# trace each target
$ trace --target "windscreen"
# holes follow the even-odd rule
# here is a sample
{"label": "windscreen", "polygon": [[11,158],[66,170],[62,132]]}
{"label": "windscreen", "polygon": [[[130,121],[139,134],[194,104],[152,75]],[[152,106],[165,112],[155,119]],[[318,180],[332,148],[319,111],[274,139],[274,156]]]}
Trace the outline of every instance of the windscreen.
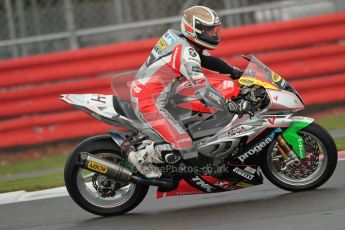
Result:
{"label": "windscreen", "polygon": [[268,88],[269,88],[270,83],[271,85],[276,87],[281,90],[285,90],[295,94],[296,95],[297,95],[302,102],[304,104],[303,100],[291,84],[290,84],[283,78],[272,70],[253,55],[248,55],[250,56],[244,56],[242,57],[249,61],[249,63],[246,68],[244,74],[240,81],[242,80],[245,84],[246,78],[251,77],[259,80],[268,84],[264,86]]}

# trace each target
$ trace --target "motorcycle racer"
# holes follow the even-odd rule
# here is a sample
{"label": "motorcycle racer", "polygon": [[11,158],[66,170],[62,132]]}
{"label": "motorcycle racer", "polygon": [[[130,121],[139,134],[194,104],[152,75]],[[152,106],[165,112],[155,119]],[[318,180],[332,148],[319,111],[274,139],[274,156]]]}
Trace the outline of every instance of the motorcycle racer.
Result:
{"label": "motorcycle racer", "polygon": [[[212,50],[216,48],[220,41],[220,20],[216,13],[211,9],[203,6],[194,6],[184,11],[181,23],[181,32],[170,29],[162,36],[154,47],[146,61],[139,70],[134,81],[133,81],[130,89],[132,105],[138,117],[144,122],[161,138],[163,143],[145,142],[135,150],[130,152],[128,158],[131,163],[137,168],[140,173],[150,178],[161,177],[160,169],[153,164],[158,163],[174,163],[180,159],[178,154],[175,153],[178,149],[184,160],[197,158],[198,153],[193,146],[192,139],[177,120],[167,111],[165,107],[171,94],[172,89],[175,84],[179,84],[179,79],[184,78],[188,80],[193,88],[196,97],[202,102],[219,110],[227,110],[238,113],[246,113],[249,109],[247,104],[243,103],[238,105],[231,101],[226,99],[213,87],[208,82],[206,77],[202,71],[201,67],[218,72],[222,74],[229,74],[232,79],[239,79],[243,72],[237,68],[230,65],[224,61],[209,54],[206,49]],[[164,74],[164,68],[171,69],[174,74]]]}

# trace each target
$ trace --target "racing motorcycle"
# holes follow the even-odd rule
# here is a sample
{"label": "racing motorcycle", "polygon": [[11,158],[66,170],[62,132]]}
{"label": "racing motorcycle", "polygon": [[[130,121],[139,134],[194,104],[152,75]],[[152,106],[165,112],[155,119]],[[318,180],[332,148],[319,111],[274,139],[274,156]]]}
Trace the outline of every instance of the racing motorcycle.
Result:
{"label": "racing motorcycle", "polygon": [[64,172],[65,184],[72,199],[82,208],[94,214],[104,216],[123,214],[133,209],[143,201],[150,186],[157,186],[157,198],[185,195],[225,192],[263,184],[263,173],[268,180],[281,189],[295,192],[314,189],[324,184],[332,176],[337,164],[337,149],[334,141],[328,132],[310,118],[292,115],[305,107],[301,97],[289,83],[252,55],[243,57],[249,62],[240,81],[233,81],[227,77],[221,75],[209,77],[208,81],[225,97],[239,103],[245,101],[250,104],[253,114],[238,114],[218,110],[206,105],[196,98],[188,81],[181,78],[174,89],[175,95],[169,102],[168,109],[179,121],[190,135],[199,153],[197,162],[192,163],[180,157],[178,153],[166,154],[164,158],[167,163],[157,164],[162,172],[161,178],[148,178],[137,172],[127,159],[130,150],[143,148],[154,141],[152,130],[137,117],[131,106],[129,90],[134,74],[123,73],[112,78],[112,95],[88,94],[64,94],[60,96],[63,101],[114,127],[108,134],[90,137],[79,144],[73,151],[66,163]]}

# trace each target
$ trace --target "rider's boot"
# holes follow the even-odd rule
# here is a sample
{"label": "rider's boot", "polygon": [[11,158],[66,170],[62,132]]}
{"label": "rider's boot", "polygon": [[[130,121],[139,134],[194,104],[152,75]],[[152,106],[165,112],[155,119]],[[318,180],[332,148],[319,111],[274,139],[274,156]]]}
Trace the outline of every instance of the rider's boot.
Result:
{"label": "rider's boot", "polygon": [[140,145],[137,149],[130,152],[128,156],[128,159],[131,164],[135,166],[138,171],[143,175],[149,178],[157,178],[161,177],[162,174],[158,167],[153,164],[165,163],[161,156],[160,152],[156,151],[155,147],[155,143],[151,141],[144,141],[142,145]]}
{"label": "rider's boot", "polygon": [[169,143],[157,143],[149,141],[144,141],[142,145],[137,148],[137,150],[134,150],[129,153],[128,158],[131,164],[133,164],[140,173],[149,178],[159,178],[162,174],[158,167],[154,164],[166,163],[170,164],[174,164],[181,160],[181,155],[184,160],[188,160],[192,158],[197,159],[197,151],[182,151],[174,150]]}

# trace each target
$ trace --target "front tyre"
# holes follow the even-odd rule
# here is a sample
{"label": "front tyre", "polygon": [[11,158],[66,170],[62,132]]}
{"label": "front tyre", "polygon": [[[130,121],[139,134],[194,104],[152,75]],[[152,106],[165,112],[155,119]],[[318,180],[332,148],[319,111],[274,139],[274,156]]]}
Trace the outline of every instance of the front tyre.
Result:
{"label": "front tyre", "polygon": [[316,123],[313,123],[308,126],[297,133],[303,138],[306,152],[306,158],[302,160],[299,165],[291,165],[286,170],[282,170],[283,166],[284,166],[283,159],[275,145],[278,142],[274,141],[268,146],[260,158],[260,165],[264,174],[269,181],[278,187],[282,189],[295,192],[309,190],[317,188],[324,184],[332,175],[337,165],[337,149],[334,140],[326,130]]}
{"label": "front tyre", "polygon": [[77,164],[78,157],[80,152],[87,152],[117,163],[119,164],[126,165],[118,147],[109,135],[102,135],[89,138],[78,145],[74,150],[66,162],[64,174],[65,184],[68,192],[72,199],[83,209],[91,213],[102,216],[111,216],[125,213],[133,209],[142,202],[147,193],[149,186],[136,185],[132,183],[124,183],[84,169]]}

